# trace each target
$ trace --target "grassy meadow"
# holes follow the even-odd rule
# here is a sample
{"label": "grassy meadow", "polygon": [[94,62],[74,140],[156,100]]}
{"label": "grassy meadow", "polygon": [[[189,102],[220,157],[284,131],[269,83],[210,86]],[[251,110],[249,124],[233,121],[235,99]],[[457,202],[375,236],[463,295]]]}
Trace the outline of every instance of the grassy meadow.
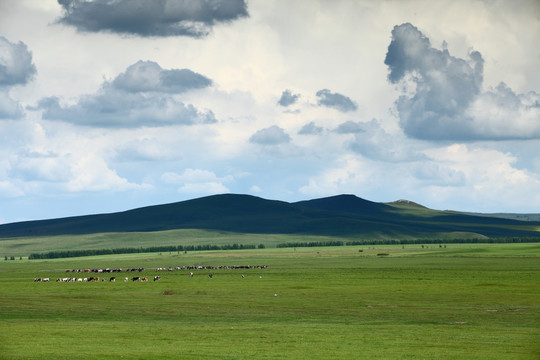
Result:
{"label": "grassy meadow", "polygon": [[78,235],[65,235],[19,238],[0,238],[0,256],[15,256],[18,260],[20,256],[26,257],[31,253],[44,253],[59,250],[89,250],[119,248],[129,248],[133,247],[142,248],[155,246],[180,245],[186,246],[191,245],[203,245],[226,244],[258,245],[263,244],[267,247],[274,247],[281,243],[306,242],[322,242],[336,240],[350,240],[350,238],[339,238],[327,236],[317,236],[274,234],[250,234],[194,229],[178,229],[174,230],[149,232],[133,232],[101,233]]}
{"label": "grassy meadow", "polygon": [[[448,244],[445,248],[437,245],[324,247],[318,248],[270,248],[254,250],[132,254],[45,260],[0,260],[0,359],[399,359],[540,359],[540,243],[526,244]],[[145,267],[143,273],[90,274],[94,276],[117,276],[117,282],[54,282],[57,277],[85,277],[89,274],[66,273],[66,269],[109,268],[124,268]],[[194,277],[189,277],[189,270],[158,271],[158,267],[193,266],[248,265],[268,265],[266,269],[194,270]],[[123,282],[123,277],[149,276],[149,282]],[[50,277],[52,282],[33,282],[36,277]],[[152,282],[154,275],[162,276],[160,281]]]}

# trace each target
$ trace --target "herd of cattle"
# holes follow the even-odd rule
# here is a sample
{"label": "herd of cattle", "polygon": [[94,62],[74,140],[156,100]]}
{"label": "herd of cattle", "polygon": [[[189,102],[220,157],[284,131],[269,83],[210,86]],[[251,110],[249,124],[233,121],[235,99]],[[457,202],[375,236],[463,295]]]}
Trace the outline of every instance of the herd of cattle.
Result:
{"label": "herd of cattle", "polygon": [[[90,277],[80,278],[73,277],[69,277],[57,278],[55,282],[83,282],[102,281],[102,282],[106,281],[115,282],[117,277],[110,277],[109,279],[97,277]],[[51,278],[35,278],[33,282],[49,282]],[[148,281],[148,277],[134,277],[130,280],[135,281]],[[154,276],[153,281],[156,281],[160,280],[160,276]],[[129,277],[125,277],[124,280],[125,282],[129,281]]]}
{"label": "herd of cattle", "polygon": [[[247,265],[207,266],[198,265],[194,266],[187,266],[165,267],[149,268],[148,270],[166,271],[183,270],[189,270],[189,276],[191,277],[195,276],[192,270],[214,270],[261,269],[267,268],[267,265],[256,265],[258,266]],[[128,268],[124,269],[120,268],[95,268],[93,269],[69,269],[64,272],[69,273],[96,273],[100,274],[107,273],[136,272],[143,272],[146,268]],[[94,282],[98,281],[105,282],[105,281],[114,282],[118,279],[114,276],[107,278],[94,276],[80,277],[70,277],[60,277],[56,279],[56,282]],[[124,282],[133,281],[147,281],[150,279],[146,276],[134,276],[130,278],[128,277],[124,277]],[[51,281],[49,277],[43,278],[35,278],[33,282],[49,282]],[[157,281],[162,278],[159,276],[154,276],[152,281]],[[214,274],[208,274],[208,277],[212,278]]]}

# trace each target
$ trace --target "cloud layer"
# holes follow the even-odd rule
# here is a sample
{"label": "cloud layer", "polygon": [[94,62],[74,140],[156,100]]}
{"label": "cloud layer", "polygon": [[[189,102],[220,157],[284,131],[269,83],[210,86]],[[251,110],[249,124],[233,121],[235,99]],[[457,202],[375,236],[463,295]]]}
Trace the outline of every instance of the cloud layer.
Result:
{"label": "cloud layer", "polygon": [[195,37],[202,37],[207,35],[215,24],[230,22],[239,18],[248,16],[247,5],[244,0],[208,0],[186,1],[162,0],[95,0],[91,1],[77,0],[58,0],[64,11],[63,15],[58,21],[63,24],[73,26],[80,32],[98,32],[102,31],[146,37],[184,36]]}

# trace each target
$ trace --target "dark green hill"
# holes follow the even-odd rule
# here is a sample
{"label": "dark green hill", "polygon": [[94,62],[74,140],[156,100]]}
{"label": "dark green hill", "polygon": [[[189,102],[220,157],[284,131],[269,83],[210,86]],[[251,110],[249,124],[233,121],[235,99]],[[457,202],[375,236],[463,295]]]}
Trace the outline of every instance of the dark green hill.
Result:
{"label": "dark green hill", "polygon": [[305,208],[335,212],[372,215],[385,213],[391,210],[390,206],[380,203],[373,202],[351,195],[346,194],[318,199],[296,202],[293,205]]}
{"label": "dark green hill", "polygon": [[469,215],[462,213],[432,210],[417,204],[400,202],[387,204],[371,202],[352,195],[342,195],[293,203],[264,199],[248,195],[222,194],[169,204],[145,207],[117,213],[71,217],[58,219],[22,222],[0,225],[0,238],[117,232],[145,232],[178,229],[195,229],[218,230],[243,233],[300,234],[342,236],[358,236],[378,238],[402,238],[436,236],[451,236],[458,233],[466,233],[472,236],[493,237],[535,237],[540,234],[537,230],[540,226],[540,222],[525,222],[508,219]]}

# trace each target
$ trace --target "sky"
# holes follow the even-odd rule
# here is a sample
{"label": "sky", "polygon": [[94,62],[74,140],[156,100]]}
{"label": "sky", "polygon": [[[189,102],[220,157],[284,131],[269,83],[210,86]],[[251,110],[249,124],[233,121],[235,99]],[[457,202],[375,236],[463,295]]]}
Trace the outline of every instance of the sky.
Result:
{"label": "sky", "polygon": [[540,213],[540,3],[535,0],[440,0],[436,1],[270,0],[0,0],[0,223],[119,211],[225,193],[249,194],[263,198],[291,202],[349,193],[378,203],[407,199],[435,209],[486,212]]}

